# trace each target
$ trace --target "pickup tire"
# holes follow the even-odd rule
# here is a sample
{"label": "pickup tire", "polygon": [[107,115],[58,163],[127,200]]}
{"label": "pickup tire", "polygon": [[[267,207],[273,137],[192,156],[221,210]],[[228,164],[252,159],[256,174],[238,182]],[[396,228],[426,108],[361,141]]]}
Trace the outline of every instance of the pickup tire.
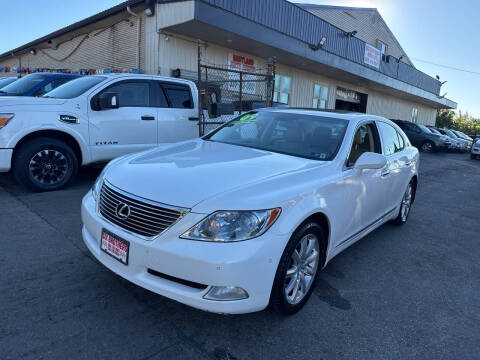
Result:
{"label": "pickup tire", "polygon": [[62,141],[52,138],[42,137],[30,140],[22,144],[19,148],[15,150],[12,168],[13,173],[17,181],[31,189],[37,191],[50,191],[59,189],[67,185],[76,175],[78,171],[78,160],[74,152],[71,147]]}

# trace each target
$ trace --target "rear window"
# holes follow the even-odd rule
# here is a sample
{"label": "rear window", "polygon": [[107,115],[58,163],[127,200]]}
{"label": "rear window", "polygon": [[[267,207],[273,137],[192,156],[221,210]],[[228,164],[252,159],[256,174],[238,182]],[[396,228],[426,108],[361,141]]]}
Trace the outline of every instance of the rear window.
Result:
{"label": "rear window", "polygon": [[169,84],[162,84],[163,88],[168,99],[170,104],[170,107],[175,108],[189,108],[187,109],[193,108],[193,102],[191,94],[190,87],[185,85]]}

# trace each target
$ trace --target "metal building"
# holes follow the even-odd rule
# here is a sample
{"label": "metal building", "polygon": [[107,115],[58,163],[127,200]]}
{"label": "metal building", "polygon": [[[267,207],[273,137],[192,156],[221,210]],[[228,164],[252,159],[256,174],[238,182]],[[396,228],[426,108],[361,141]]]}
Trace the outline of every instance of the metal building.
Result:
{"label": "metal building", "polygon": [[372,9],[296,4],[283,0],[130,0],[103,12],[0,55],[0,76],[44,70],[86,73],[119,72],[140,72],[197,79],[198,65],[197,39],[200,39],[202,62],[226,67],[254,71],[267,68],[268,59],[275,58],[276,62],[273,101],[293,106],[351,110],[426,124],[434,124],[437,109],[456,109],[456,103],[440,96],[441,84],[438,80],[416,69],[376,9]]}

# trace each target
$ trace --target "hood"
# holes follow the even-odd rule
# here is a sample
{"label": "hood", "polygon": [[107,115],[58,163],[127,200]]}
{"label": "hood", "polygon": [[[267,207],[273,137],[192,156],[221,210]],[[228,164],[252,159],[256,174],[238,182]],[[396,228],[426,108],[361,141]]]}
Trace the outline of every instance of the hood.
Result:
{"label": "hood", "polygon": [[42,106],[48,105],[52,106],[60,105],[64,104],[67,100],[63,99],[45,98],[39,97],[17,96],[4,96],[0,98],[0,108],[4,107],[31,106]]}
{"label": "hood", "polygon": [[115,186],[125,191],[150,200],[181,207],[192,208],[198,203],[222,193],[250,186],[255,183],[262,182],[284,174],[289,174],[313,167],[317,167],[324,162],[306,159],[244,147],[197,139],[190,141],[174,144],[162,149],[157,149],[131,156],[113,165],[106,173],[106,180]]}

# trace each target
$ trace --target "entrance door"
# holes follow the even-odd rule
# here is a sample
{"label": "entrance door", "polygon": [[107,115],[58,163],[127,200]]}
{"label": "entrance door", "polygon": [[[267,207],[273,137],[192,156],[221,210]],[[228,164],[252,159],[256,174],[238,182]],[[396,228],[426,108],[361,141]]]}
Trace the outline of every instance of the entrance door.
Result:
{"label": "entrance door", "polygon": [[336,94],[335,110],[341,110],[353,112],[366,113],[368,95],[363,93],[358,92],[340,87],[337,87]]}

